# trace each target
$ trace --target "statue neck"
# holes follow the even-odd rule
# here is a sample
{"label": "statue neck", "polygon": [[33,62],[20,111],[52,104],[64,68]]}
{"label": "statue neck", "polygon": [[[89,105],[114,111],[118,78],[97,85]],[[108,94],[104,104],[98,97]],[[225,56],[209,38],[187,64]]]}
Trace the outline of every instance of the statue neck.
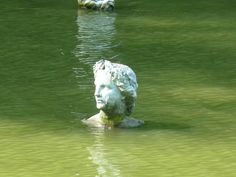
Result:
{"label": "statue neck", "polygon": [[121,123],[125,117],[125,115],[121,114],[108,114],[101,110],[100,109],[99,117],[100,117],[102,122],[107,126],[115,126]]}

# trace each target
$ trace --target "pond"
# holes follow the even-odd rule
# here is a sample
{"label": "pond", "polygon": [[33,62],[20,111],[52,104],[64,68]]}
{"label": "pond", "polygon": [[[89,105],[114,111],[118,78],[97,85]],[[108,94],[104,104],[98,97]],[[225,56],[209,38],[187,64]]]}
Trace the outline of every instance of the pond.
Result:
{"label": "pond", "polygon": [[[0,177],[74,177],[78,176],[87,177],[95,176],[108,177],[141,177],[145,176],[162,177],[231,177],[236,176],[236,65],[236,9],[235,2],[231,0],[207,0],[203,1],[185,0],[179,1],[169,0],[132,1],[116,0],[116,10],[112,13],[95,12],[78,9],[76,1],[56,0],[34,0],[28,1],[13,0],[1,2],[0,10],[0,81]],[[139,85],[137,102],[132,116],[145,121],[145,125],[141,128],[129,129],[117,129],[105,130],[89,128],[81,124],[81,119],[89,117],[98,112],[95,107],[93,78],[92,67],[95,62],[104,57],[114,62],[126,64],[134,70],[137,76]]]}

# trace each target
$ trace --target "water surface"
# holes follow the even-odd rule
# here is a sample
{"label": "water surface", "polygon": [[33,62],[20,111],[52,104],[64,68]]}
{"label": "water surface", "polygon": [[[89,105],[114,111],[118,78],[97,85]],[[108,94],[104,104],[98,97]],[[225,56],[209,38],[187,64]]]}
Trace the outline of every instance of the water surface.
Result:
{"label": "water surface", "polygon": [[[106,13],[78,10],[76,2],[59,0],[27,1],[12,0],[1,3],[0,12],[0,81],[0,176],[7,177],[39,177],[43,176],[56,177],[74,176],[131,177],[155,176],[162,177],[232,177],[236,175],[236,118],[236,44],[236,7],[234,1],[208,0],[201,2],[191,0],[175,1],[154,0],[146,2],[140,0],[132,1],[119,0],[116,4],[116,9],[114,13]],[[93,96],[94,88],[93,84],[92,65],[102,57],[111,58],[112,61],[128,65],[136,72],[139,85],[137,105],[132,116],[146,121],[145,127],[135,129],[119,129],[107,130],[91,129],[81,124],[81,119],[91,116],[97,112]]]}

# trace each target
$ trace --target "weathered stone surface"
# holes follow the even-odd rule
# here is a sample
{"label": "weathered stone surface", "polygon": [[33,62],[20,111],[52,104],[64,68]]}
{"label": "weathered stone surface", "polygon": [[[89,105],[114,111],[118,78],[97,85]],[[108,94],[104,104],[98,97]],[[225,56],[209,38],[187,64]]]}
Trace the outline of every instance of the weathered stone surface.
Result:
{"label": "weathered stone surface", "polygon": [[100,60],[94,65],[93,69],[95,81],[94,83],[96,88],[94,94],[96,102],[96,106],[100,111],[99,113],[93,116],[88,119],[83,120],[84,123],[90,126],[99,127],[117,127],[128,128],[137,127],[143,124],[143,121],[132,118],[129,117],[132,112],[135,105],[135,101],[137,96],[137,90],[138,86],[135,74],[131,68],[125,65],[111,62],[107,60]]}
{"label": "weathered stone surface", "polygon": [[113,10],[115,5],[115,1],[113,0],[78,0],[78,3],[80,7],[85,7],[83,8],[98,10],[111,11]]}

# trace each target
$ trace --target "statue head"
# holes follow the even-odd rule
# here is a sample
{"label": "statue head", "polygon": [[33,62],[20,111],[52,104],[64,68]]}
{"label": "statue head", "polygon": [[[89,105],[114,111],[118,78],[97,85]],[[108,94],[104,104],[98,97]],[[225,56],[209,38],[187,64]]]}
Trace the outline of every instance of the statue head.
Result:
{"label": "statue head", "polygon": [[96,107],[101,110],[107,114],[115,114],[127,116],[131,114],[133,109],[135,105],[135,101],[137,96],[136,90],[137,92],[138,85],[136,80],[136,76],[132,69],[125,65],[111,62],[107,60],[100,60],[94,65],[93,69],[95,81],[95,91]]}

